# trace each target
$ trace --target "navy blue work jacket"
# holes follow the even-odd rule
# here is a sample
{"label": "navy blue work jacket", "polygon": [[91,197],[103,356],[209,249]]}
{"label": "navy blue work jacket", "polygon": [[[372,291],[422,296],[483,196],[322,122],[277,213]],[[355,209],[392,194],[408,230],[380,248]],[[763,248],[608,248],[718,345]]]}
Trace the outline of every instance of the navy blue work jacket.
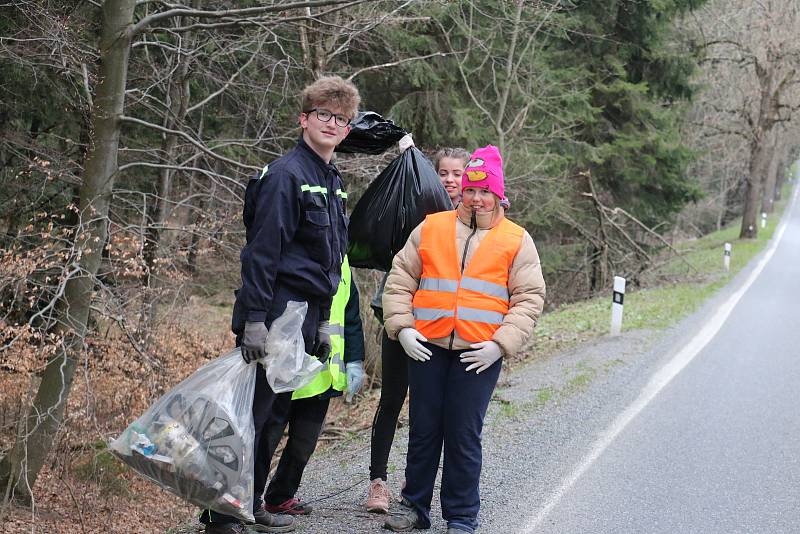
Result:
{"label": "navy blue work jacket", "polygon": [[343,256],[346,252],[348,220],[345,211],[346,196],[341,176],[335,165],[326,163],[301,138],[295,148],[272,163],[248,183],[245,195],[243,218],[246,231],[246,243],[240,254],[242,287],[237,291],[232,320],[232,329],[237,334],[243,331],[245,321],[265,321],[277,287],[289,292],[296,301],[318,301],[321,311],[320,320],[328,320],[331,301],[338,287]]}

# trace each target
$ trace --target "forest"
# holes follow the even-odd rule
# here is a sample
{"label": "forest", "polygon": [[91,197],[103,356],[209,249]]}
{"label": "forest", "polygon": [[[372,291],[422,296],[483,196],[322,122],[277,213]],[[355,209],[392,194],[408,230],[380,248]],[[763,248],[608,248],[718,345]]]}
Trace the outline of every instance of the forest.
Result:
{"label": "forest", "polygon": [[[643,286],[648,273],[675,252],[673,244],[737,223],[741,238],[756,238],[762,213],[770,214],[799,152],[800,3],[782,0],[195,0],[181,3],[157,0],[6,0],[0,3],[0,430],[0,522],[13,515],[41,525],[53,520],[42,505],[58,493],[71,509],[76,528],[91,531],[119,505],[99,487],[98,450],[163,393],[206,362],[233,348],[229,311],[240,283],[239,252],[245,240],[240,211],[247,180],[297,142],[300,89],[321,75],[335,74],[354,82],[362,94],[362,110],[376,111],[412,133],[417,147],[430,155],[440,147],[497,145],[504,156],[509,216],[528,230],[537,243],[548,288],[546,311],[609,291],[615,275],[625,276],[632,290]],[[336,157],[353,207],[366,187],[398,153],[392,150],[381,156],[341,154]],[[368,306],[382,273],[356,269],[368,346],[368,386],[379,388],[377,322]],[[364,412],[347,420],[356,428],[373,413],[363,397],[344,410]],[[525,357],[536,357],[535,338]],[[144,483],[127,490],[136,498]]]}

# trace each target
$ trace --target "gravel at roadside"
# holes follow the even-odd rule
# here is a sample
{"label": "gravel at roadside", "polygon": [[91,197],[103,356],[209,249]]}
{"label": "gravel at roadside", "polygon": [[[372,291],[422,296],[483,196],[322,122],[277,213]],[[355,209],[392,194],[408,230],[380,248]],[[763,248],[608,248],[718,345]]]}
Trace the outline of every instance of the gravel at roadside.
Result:
{"label": "gravel at roadside", "polygon": [[[481,482],[482,504],[480,533],[515,532],[524,516],[535,502],[541,502],[547,490],[552,488],[578,458],[579,454],[594,435],[589,429],[601,428],[638,392],[642,366],[649,363],[643,356],[661,335],[647,331],[635,331],[620,336],[599,338],[581,347],[547,358],[533,361],[502,375],[489,409],[484,428],[484,461]],[[311,516],[297,518],[297,533],[343,533],[381,532],[384,516],[365,512],[364,505],[368,480],[369,454],[369,434],[363,433],[316,453],[307,469],[298,497],[312,503],[314,510]],[[408,430],[401,427],[398,431],[389,464],[389,485],[396,498],[402,484]],[[437,480],[432,512],[432,532],[446,531],[438,500],[439,479]],[[541,494],[531,493],[531,481],[538,481]]]}

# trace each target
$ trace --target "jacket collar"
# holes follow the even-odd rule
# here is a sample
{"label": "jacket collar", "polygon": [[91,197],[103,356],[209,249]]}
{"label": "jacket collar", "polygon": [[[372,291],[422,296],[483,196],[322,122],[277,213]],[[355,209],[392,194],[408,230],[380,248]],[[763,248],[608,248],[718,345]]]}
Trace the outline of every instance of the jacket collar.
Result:
{"label": "jacket collar", "polygon": [[307,144],[302,135],[301,135],[297,145],[297,147],[307,153],[312,160],[320,167],[322,171],[326,173],[332,170],[338,173],[338,170],[332,160],[331,163],[327,163]]}
{"label": "jacket collar", "polygon": [[[498,203],[496,206],[494,211],[489,213],[480,213],[476,215],[477,228],[481,229],[490,229],[498,225],[504,217],[504,210]],[[472,210],[464,205],[463,203],[459,203],[456,209],[458,219],[464,224],[469,227],[471,223]]]}

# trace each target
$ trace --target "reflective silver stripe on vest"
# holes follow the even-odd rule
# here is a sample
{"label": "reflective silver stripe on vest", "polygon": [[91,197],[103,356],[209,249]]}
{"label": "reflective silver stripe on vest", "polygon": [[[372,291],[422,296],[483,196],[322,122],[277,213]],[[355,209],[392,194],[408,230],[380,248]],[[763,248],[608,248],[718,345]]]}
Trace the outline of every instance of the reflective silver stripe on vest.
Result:
{"label": "reflective silver stripe on vest", "polygon": [[507,301],[509,300],[509,296],[507,288],[501,285],[471,277],[464,276],[461,281],[461,286],[462,288],[478,292],[491,296],[497,297]]}
{"label": "reflective silver stripe on vest", "polygon": [[337,324],[331,324],[329,325],[330,331],[330,335],[335,335],[344,336],[344,330],[345,332],[344,326]]}
{"label": "reflective silver stripe on vest", "polygon": [[458,307],[457,313],[460,320],[479,322],[490,324],[495,324],[499,325],[503,323],[504,314],[498,312],[462,307]]}
{"label": "reflective silver stripe on vest", "polygon": [[455,293],[458,288],[458,282],[454,280],[443,279],[439,278],[421,278],[419,284],[419,289]]}
{"label": "reflective silver stripe on vest", "polygon": [[420,320],[431,321],[444,318],[453,317],[454,315],[453,311],[449,310],[430,308],[414,308],[413,313],[416,320]]}
{"label": "reflective silver stripe on vest", "polygon": [[330,362],[329,362],[331,366],[338,366],[341,373],[345,373],[345,366],[341,352],[337,352],[332,354],[330,358]]}

